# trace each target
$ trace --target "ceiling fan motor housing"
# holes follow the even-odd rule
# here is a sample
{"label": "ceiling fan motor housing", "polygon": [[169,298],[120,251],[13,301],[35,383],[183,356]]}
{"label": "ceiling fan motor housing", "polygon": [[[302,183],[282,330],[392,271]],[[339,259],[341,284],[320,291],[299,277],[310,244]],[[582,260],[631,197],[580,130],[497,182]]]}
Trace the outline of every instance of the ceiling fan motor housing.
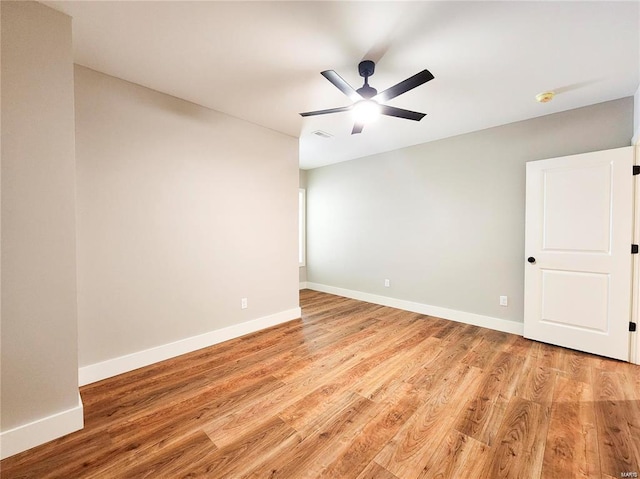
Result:
{"label": "ceiling fan motor housing", "polygon": [[370,99],[377,95],[377,91],[375,88],[371,87],[367,84],[360,88],[356,90],[358,94],[359,94],[365,99]]}

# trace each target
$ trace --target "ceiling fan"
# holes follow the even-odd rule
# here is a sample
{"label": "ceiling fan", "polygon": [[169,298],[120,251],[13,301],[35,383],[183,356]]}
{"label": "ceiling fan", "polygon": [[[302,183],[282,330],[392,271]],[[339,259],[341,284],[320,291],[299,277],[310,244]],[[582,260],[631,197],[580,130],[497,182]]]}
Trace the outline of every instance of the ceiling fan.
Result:
{"label": "ceiling fan", "polygon": [[354,102],[350,105],[336,108],[300,113],[303,117],[342,112],[354,110],[355,123],[351,134],[361,133],[366,123],[380,114],[417,121],[421,120],[426,114],[381,104],[431,80],[435,77],[426,69],[402,81],[380,93],[368,84],[368,79],[375,72],[375,63],[370,60],[364,60],[358,64],[359,74],[365,79],[362,87],[356,90],[334,71],[328,70],[320,73]]}

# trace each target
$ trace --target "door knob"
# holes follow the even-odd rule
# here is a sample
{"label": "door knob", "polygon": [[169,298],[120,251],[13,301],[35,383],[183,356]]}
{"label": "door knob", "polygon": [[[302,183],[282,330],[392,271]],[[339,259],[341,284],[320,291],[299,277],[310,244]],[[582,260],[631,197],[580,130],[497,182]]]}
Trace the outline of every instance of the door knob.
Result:
{"label": "door knob", "polygon": [[527,261],[532,264],[534,264],[536,261],[537,260],[533,257],[528,257]]}

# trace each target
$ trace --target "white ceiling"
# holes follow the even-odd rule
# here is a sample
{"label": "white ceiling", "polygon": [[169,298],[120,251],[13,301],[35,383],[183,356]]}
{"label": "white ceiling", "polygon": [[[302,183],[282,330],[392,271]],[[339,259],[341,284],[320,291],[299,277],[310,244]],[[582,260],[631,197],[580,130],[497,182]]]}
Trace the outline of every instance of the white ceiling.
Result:
{"label": "white ceiling", "polygon": [[[300,139],[300,166],[306,169],[632,95],[640,84],[640,2],[582,1],[559,2],[481,1],[346,2],[338,1],[305,2],[125,1],[96,2],[46,1],[42,2],[73,17],[74,55],[78,64],[241,118]],[[299,112],[343,106],[351,102],[319,73],[332,68],[357,89],[363,84],[356,67],[363,58],[377,61],[376,71],[369,83],[380,91],[426,68],[432,72],[436,79],[392,100],[388,104],[427,113],[421,123],[383,116],[359,135],[350,135],[353,122],[348,112],[301,119]],[[536,93],[551,89],[559,93],[551,103],[539,104],[534,101]],[[320,129],[334,136],[326,140],[310,133]]]}

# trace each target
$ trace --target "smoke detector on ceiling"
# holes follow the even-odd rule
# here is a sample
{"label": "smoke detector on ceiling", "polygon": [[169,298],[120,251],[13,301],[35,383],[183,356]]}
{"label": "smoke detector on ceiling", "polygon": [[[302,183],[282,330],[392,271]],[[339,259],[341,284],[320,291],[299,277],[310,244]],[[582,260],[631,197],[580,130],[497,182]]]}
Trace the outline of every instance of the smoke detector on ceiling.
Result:
{"label": "smoke detector on ceiling", "polygon": [[545,103],[549,102],[554,98],[555,94],[555,92],[551,91],[546,91],[548,92],[544,92],[537,94],[535,98],[537,102],[541,103]]}

